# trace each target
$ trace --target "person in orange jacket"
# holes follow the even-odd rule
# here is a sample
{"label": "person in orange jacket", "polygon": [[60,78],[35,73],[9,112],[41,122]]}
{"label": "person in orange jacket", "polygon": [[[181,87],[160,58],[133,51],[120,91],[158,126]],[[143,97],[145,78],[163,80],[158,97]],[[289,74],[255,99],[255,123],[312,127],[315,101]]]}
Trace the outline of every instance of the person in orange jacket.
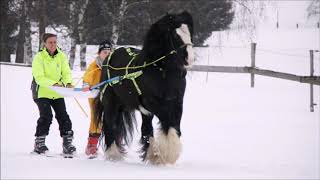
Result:
{"label": "person in orange jacket", "polygon": [[[83,77],[83,88],[88,88],[93,86],[99,83],[100,79],[103,61],[108,58],[108,57],[111,53],[112,49],[112,44],[108,40],[101,42],[99,45],[98,55],[95,59],[89,66],[86,71]],[[89,134],[88,141],[85,152],[87,156],[93,156],[91,157],[97,156],[98,144],[99,138],[101,134],[101,126],[96,126],[94,122],[94,114],[93,110],[94,106],[94,100],[93,98],[89,98],[90,112],[90,118],[91,120],[89,130]]]}

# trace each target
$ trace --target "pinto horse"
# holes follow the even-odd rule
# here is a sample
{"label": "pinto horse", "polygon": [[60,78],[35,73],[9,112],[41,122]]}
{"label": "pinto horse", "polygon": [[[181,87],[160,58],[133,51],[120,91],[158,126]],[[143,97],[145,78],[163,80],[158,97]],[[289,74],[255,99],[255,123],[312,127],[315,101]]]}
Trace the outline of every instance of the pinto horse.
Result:
{"label": "pinto horse", "polygon": [[[119,48],[114,51],[108,59],[104,61],[101,78],[101,82],[114,77],[119,77],[116,82],[109,83],[100,89],[99,95],[95,100],[95,118],[97,124],[102,124],[102,131],[104,136],[105,152],[106,159],[113,161],[122,160],[126,153],[125,147],[129,145],[133,138],[133,133],[136,126],[135,111],[140,111],[142,119],[141,134],[141,158],[143,162],[154,164],[175,164],[180,155],[182,146],[180,140],[181,133],[180,124],[183,111],[183,101],[186,85],[186,67],[191,66],[194,60],[194,55],[192,43],[193,27],[193,22],[192,17],[187,11],[177,14],[167,14],[153,24],[146,35],[143,46],[141,51],[133,48]],[[152,124],[152,120],[155,115],[159,120],[159,133],[154,136],[154,130]]]}

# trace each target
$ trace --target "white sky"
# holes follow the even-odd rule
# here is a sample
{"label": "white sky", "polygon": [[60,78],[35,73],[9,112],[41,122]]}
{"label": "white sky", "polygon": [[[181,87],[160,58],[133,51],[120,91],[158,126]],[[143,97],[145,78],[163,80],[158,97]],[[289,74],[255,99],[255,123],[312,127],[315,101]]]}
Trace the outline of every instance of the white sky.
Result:
{"label": "white sky", "polygon": [[297,23],[307,23],[307,8],[311,1],[312,0],[304,1],[292,0],[289,0],[285,1],[272,1],[275,2],[276,7],[268,13],[272,13],[269,15],[272,16],[272,21],[276,20],[277,16],[276,14],[276,10],[278,10],[279,14],[279,19],[280,25],[294,25]]}

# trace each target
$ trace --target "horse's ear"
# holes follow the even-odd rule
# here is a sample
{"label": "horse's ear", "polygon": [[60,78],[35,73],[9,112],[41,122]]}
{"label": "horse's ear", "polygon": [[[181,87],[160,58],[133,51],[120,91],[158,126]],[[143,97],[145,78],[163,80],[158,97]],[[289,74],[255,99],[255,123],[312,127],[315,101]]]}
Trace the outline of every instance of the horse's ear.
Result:
{"label": "horse's ear", "polygon": [[184,10],[184,11],[180,13],[181,15],[186,16],[190,16],[190,13],[188,11]]}
{"label": "horse's ear", "polygon": [[181,19],[181,21],[186,23],[191,26],[192,29],[193,27],[193,20],[192,15],[187,11],[185,10],[179,14],[179,16]]}
{"label": "horse's ear", "polygon": [[188,11],[184,10],[184,11],[180,13],[180,16],[186,19],[191,19],[192,21],[192,16],[191,15]]}

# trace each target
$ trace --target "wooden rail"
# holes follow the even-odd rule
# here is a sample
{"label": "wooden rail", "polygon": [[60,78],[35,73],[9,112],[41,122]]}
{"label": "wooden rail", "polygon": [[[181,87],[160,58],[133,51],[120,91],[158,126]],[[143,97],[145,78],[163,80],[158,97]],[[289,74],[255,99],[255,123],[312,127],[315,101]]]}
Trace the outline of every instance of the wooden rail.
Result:
{"label": "wooden rail", "polygon": [[[246,67],[226,66],[213,66],[199,65],[195,65],[190,68],[187,69],[190,71],[207,72],[211,72],[232,73],[246,73],[272,77],[295,81],[302,83],[306,83],[310,84],[319,85],[320,87],[320,76],[300,76],[292,74],[280,72],[276,72],[274,71],[256,68],[249,67],[245,66]],[[0,62],[1,65],[21,66],[26,67],[31,67],[31,65],[29,64],[13,63],[4,62]]]}
{"label": "wooden rail", "polygon": [[266,76],[283,79],[295,81],[302,83],[306,83],[310,84],[319,85],[320,87],[320,76],[300,76],[292,74],[262,69],[257,68],[247,67],[223,66],[213,66],[199,65],[195,65],[188,69],[189,71],[210,72],[214,72],[235,73],[244,73],[255,74],[259,75]]}
{"label": "wooden rail", "polygon": [[1,65],[5,65],[16,66],[29,67],[31,67],[31,64],[16,63],[5,62],[0,62]]}

